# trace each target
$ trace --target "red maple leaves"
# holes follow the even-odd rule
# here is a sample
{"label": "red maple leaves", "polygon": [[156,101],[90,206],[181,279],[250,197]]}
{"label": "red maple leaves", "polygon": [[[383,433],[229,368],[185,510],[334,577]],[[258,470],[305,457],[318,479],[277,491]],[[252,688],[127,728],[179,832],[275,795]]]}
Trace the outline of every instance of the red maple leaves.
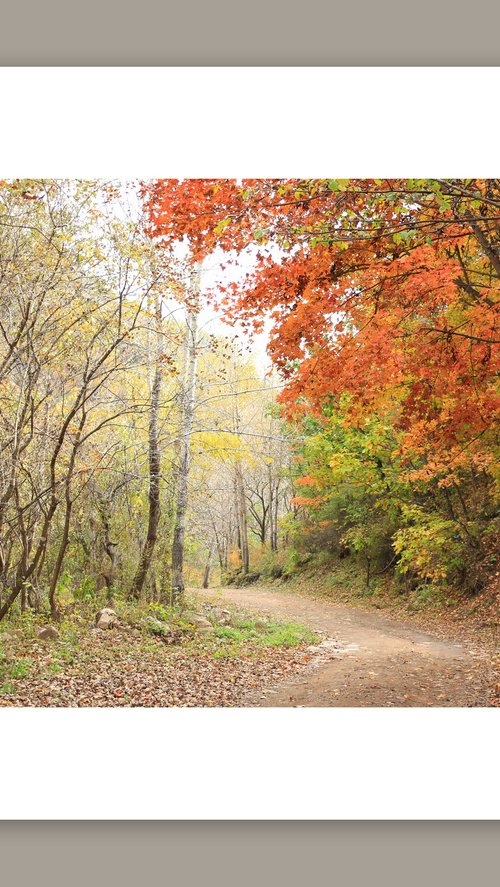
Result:
{"label": "red maple leaves", "polygon": [[227,318],[237,318],[250,328],[260,329],[265,314],[274,320],[268,350],[288,383],[281,398],[290,412],[321,412],[325,404],[345,392],[351,395],[353,422],[362,410],[391,413],[395,423],[404,431],[403,448],[411,456],[422,451],[433,452],[434,470],[454,470],[469,459],[485,460],[480,440],[491,432],[498,403],[494,380],[498,365],[498,322],[500,184],[495,180],[365,180],[361,181],[323,180],[157,180],[143,190],[152,233],[170,244],[186,236],[197,259],[218,248],[242,253],[250,244],[260,244],[253,271],[242,284],[228,284],[222,297]]}

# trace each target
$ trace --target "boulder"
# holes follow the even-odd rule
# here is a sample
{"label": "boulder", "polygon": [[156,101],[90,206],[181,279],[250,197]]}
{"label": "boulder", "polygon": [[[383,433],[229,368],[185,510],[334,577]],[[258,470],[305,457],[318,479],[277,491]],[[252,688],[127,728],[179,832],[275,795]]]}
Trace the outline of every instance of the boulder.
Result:
{"label": "boulder", "polygon": [[38,630],[38,637],[43,640],[54,640],[59,638],[59,632],[54,626],[50,625],[42,628]]}
{"label": "boulder", "polygon": [[115,611],[111,608],[105,607],[96,614],[96,627],[100,629],[111,629],[117,622],[117,615]]}
{"label": "boulder", "polygon": [[231,611],[223,609],[217,606],[213,606],[207,609],[207,614],[208,618],[213,622],[216,622],[221,625],[229,625],[231,622]]}
{"label": "boulder", "polygon": [[211,632],[214,630],[212,625],[208,619],[198,614],[192,613],[186,613],[185,616],[186,620],[193,625],[198,632],[202,633],[206,633]]}
{"label": "boulder", "polygon": [[150,632],[166,640],[174,640],[177,634],[168,623],[162,621],[153,617],[149,616],[145,620],[146,623]]}
{"label": "boulder", "polygon": [[158,638],[167,644],[174,644],[179,643],[182,638],[182,630],[175,626],[173,627],[167,623],[150,616],[146,618],[145,622],[148,627],[148,630]]}
{"label": "boulder", "polygon": [[145,619],[145,623],[152,626],[156,627],[160,629],[170,629],[170,627],[167,623],[156,618],[148,615]]}
{"label": "boulder", "polygon": [[193,623],[197,632],[205,633],[212,632],[214,629],[212,625],[209,620],[202,616],[196,616]]}

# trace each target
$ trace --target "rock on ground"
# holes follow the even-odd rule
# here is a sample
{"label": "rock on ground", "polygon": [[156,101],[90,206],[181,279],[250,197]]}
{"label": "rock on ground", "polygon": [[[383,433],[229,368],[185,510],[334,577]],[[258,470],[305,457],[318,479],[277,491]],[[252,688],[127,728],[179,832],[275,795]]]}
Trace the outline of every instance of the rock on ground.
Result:
{"label": "rock on ground", "polygon": [[208,619],[196,613],[189,612],[185,614],[186,620],[194,626],[197,632],[206,633],[210,632],[214,630],[212,625]]}
{"label": "rock on ground", "polygon": [[43,640],[54,640],[59,638],[59,633],[57,629],[53,626],[49,626],[42,627],[38,632],[38,637]]}
{"label": "rock on ground", "polygon": [[100,629],[111,629],[115,625],[117,621],[117,617],[116,613],[113,609],[109,608],[104,608],[98,612],[96,616],[96,627]]}

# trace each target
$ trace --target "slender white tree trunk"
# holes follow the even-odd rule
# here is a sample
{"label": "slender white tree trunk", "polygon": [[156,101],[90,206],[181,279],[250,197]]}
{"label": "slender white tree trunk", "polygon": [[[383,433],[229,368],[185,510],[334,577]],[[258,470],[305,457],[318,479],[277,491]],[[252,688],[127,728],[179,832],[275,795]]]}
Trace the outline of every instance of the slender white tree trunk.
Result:
{"label": "slender white tree trunk", "polygon": [[238,457],[235,463],[235,488],[238,525],[243,574],[248,574],[249,570],[249,558],[248,527],[246,505],[245,487],[241,463]]}
{"label": "slender white tree trunk", "polygon": [[[183,566],[184,562],[184,544],[188,498],[188,486],[191,457],[191,437],[194,417],[197,374],[197,343],[198,311],[197,298],[194,306],[186,310],[186,360],[184,380],[181,397],[180,437],[180,451],[177,477],[174,530],[172,548],[172,602],[177,603],[181,600],[184,592]],[[193,288],[195,297],[199,294],[200,270],[198,266],[194,274]]]}
{"label": "slender white tree trunk", "polygon": [[[236,509],[243,574],[248,574],[249,570],[249,555],[248,532],[247,509],[245,490],[245,485],[241,461],[239,453],[235,460],[235,485]],[[233,418],[235,430],[239,440],[240,424],[240,418],[237,399],[237,395],[235,398]]]}

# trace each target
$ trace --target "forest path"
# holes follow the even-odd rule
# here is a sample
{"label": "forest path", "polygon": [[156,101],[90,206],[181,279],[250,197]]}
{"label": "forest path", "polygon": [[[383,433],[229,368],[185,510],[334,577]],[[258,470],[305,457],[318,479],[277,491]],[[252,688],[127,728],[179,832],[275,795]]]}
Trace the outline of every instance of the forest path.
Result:
{"label": "forest path", "polygon": [[221,603],[226,602],[248,610],[287,620],[300,622],[327,636],[320,648],[311,652],[311,665],[300,676],[265,692],[252,692],[241,699],[241,705],[272,707],[447,706],[482,706],[491,704],[491,686],[487,654],[471,651],[456,643],[442,640],[417,630],[409,624],[388,619],[377,613],[371,613],[335,603],[308,598],[262,586],[251,587],[196,590],[197,595]]}

